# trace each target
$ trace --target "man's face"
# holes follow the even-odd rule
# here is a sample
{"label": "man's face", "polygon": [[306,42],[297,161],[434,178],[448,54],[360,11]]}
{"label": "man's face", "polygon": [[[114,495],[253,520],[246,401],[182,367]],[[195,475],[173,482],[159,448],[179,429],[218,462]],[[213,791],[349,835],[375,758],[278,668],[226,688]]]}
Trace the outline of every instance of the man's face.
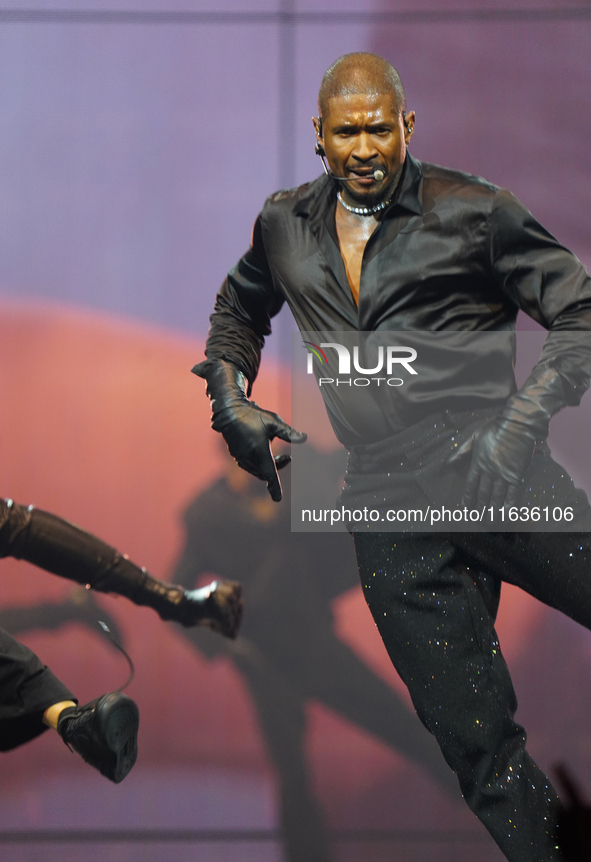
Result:
{"label": "man's face", "polygon": [[[388,198],[393,192],[399,178],[414,124],[414,112],[406,114],[407,126],[401,111],[396,108],[391,94],[375,94],[353,94],[334,97],[329,100],[327,114],[322,119],[321,135],[319,122],[315,119],[314,123],[319,141],[323,146],[330,169],[337,176],[351,178],[351,182],[341,183],[343,195],[355,202],[369,206]],[[376,168],[382,170],[386,176],[379,182],[370,178]]]}

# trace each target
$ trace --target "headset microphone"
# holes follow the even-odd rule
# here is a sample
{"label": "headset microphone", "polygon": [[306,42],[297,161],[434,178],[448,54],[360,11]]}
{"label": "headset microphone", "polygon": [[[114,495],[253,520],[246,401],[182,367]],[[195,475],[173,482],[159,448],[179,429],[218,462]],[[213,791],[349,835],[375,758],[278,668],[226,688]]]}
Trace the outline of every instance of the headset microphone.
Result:
{"label": "headset microphone", "polygon": [[[325,160],[325,154],[324,149],[320,143],[317,143],[315,150],[316,154],[320,156],[326,175],[340,182],[351,182],[357,180],[359,177],[337,177],[328,167]],[[385,177],[385,173],[382,169],[377,169],[372,172],[374,173],[365,175],[364,178],[371,178],[376,182],[381,182]]]}

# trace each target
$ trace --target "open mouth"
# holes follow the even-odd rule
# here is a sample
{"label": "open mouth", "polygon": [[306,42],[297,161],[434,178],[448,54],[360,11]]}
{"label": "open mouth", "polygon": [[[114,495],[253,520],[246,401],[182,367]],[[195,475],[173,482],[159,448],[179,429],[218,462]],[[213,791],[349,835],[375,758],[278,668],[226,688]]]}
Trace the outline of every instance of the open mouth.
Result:
{"label": "open mouth", "polygon": [[[370,185],[382,179],[386,172],[381,169],[372,167],[371,168],[367,168],[351,170],[349,172],[350,178],[362,185]],[[375,179],[374,172],[377,171],[382,171],[379,180]]]}

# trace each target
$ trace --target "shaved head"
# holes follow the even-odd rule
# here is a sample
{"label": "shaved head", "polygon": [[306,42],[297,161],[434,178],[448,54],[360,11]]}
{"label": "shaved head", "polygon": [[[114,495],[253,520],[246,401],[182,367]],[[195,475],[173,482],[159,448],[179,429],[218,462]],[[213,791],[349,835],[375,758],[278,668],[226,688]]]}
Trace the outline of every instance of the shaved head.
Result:
{"label": "shaved head", "polygon": [[407,110],[404,90],[398,72],[388,61],[377,55],[365,51],[343,55],[328,69],[323,78],[318,97],[319,117],[326,117],[329,110],[329,103],[332,98],[354,94],[369,94],[376,95],[391,94],[395,112]]}

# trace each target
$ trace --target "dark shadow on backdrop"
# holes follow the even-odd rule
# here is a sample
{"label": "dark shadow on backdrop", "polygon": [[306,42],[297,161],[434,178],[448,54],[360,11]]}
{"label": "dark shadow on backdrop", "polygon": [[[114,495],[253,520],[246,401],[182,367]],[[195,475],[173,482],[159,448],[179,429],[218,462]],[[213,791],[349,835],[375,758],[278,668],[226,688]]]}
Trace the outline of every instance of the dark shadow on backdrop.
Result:
{"label": "dark shadow on backdrop", "polygon": [[[250,693],[279,785],[281,822],[289,862],[327,862],[334,858],[319,804],[312,789],[309,765],[305,754],[306,704],[315,699],[425,769],[452,798],[460,799],[456,779],[446,766],[435,742],[390,688],[333,632],[332,600],[359,584],[351,537],[347,534],[291,534],[289,468],[283,471],[284,500],[279,506],[271,500],[264,484],[252,478],[227,458],[226,474],[194,499],[185,512],[186,544],[171,581],[194,587],[196,574],[207,573],[242,581],[246,615],[238,641],[225,645],[205,632],[185,630],[181,634],[209,658],[226,654],[240,673]],[[318,470],[330,475],[333,459],[340,466],[341,454],[317,456]]]}

